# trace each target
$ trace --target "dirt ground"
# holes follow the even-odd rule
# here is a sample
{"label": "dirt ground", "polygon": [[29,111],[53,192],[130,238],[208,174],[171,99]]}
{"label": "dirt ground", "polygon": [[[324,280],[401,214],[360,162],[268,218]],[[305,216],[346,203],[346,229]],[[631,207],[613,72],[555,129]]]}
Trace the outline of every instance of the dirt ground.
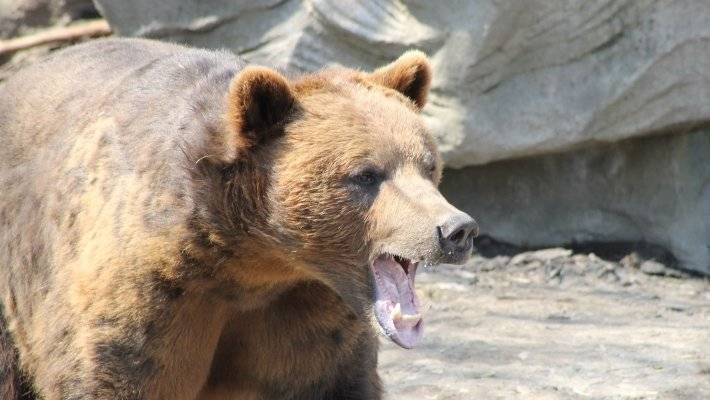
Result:
{"label": "dirt ground", "polygon": [[417,282],[419,294],[428,309],[425,314],[425,339],[415,350],[404,350],[383,341],[380,362],[380,370],[390,399],[710,399],[710,279],[690,277],[652,261],[643,262],[634,254],[618,262],[605,261],[593,255],[573,254],[565,249],[548,249],[509,257],[475,258],[465,267],[442,266],[420,273]]}

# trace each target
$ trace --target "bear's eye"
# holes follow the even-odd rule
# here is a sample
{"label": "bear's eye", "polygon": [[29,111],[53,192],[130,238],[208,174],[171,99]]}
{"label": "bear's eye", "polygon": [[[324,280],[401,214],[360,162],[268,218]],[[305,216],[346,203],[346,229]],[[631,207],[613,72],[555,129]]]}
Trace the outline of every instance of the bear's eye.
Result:
{"label": "bear's eye", "polygon": [[367,168],[353,174],[351,178],[355,183],[361,186],[373,186],[379,183],[382,179],[382,174],[378,171],[372,168]]}

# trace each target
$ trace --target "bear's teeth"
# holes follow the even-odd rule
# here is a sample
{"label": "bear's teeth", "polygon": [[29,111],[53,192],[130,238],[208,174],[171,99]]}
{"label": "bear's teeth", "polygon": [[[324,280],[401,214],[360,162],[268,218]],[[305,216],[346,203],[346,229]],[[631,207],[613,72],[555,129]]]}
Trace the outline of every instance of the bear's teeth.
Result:
{"label": "bear's teeth", "polygon": [[397,303],[391,312],[391,319],[394,321],[396,321],[402,318],[401,308],[401,304],[399,303]]}
{"label": "bear's teeth", "polygon": [[413,322],[419,322],[417,321],[421,320],[421,314],[417,313],[418,314],[403,314],[401,318],[402,322],[408,323]]}
{"label": "bear's teeth", "polygon": [[392,310],[390,316],[393,321],[402,322],[406,323],[417,322],[421,319],[421,314],[418,313],[414,314],[403,314],[401,308],[401,304],[397,303]]}

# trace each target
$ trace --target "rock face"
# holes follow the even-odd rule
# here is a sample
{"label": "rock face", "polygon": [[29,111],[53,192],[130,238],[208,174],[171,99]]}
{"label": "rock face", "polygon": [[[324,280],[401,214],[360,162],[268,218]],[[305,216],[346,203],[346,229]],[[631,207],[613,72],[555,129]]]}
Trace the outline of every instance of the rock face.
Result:
{"label": "rock face", "polygon": [[565,153],[497,162],[486,165],[446,171],[442,191],[453,203],[477,218],[487,234],[504,241],[530,247],[543,247],[550,243],[565,245],[594,242],[632,242],[643,241],[662,246],[671,251],[684,267],[706,273],[710,270],[710,130],[702,130],[688,134],[657,136],[595,146]]}
{"label": "rock face", "polygon": [[436,2],[412,1],[343,2],[336,0],[276,1],[235,1],[219,0],[192,2],[180,0],[97,0],[104,14],[119,34],[165,38],[207,47],[229,47],[251,61],[308,71],[333,62],[367,68],[375,67],[416,46],[433,56],[436,74],[432,100],[426,111],[442,143],[449,165],[456,167],[568,149],[590,142],[609,141],[671,130],[676,125],[704,122],[710,114],[710,22],[710,3],[704,0],[608,0],[591,2],[584,0],[484,0],[462,1],[445,8]]}
{"label": "rock face", "polygon": [[0,0],[0,38],[6,38],[26,34],[30,29],[52,25],[63,25],[73,20],[96,15],[96,10],[91,0]]}
{"label": "rock face", "polygon": [[[206,47],[228,47],[250,61],[298,71],[310,71],[334,62],[369,69],[390,61],[409,48],[419,48],[431,55],[436,71],[433,89],[425,114],[450,167],[466,169],[450,172],[446,187],[471,212],[480,216],[483,233],[519,244],[558,245],[584,239],[647,241],[667,246],[689,268],[710,273],[709,167],[702,154],[710,154],[710,142],[703,128],[710,119],[710,3],[704,0],[479,0],[447,2],[447,6],[423,0],[360,2],[344,2],[336,0],[271,1],[95,0],[100,9],[118,34],[173,40]],[[596,146],[662,133],[663,139],[633,140],[616,145]]]}

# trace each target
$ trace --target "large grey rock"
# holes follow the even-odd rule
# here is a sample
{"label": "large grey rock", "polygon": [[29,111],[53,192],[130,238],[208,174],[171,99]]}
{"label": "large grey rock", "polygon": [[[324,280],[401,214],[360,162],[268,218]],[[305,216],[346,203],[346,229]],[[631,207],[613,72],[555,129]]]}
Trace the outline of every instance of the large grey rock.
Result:
{"label": "large grey rock", "polygon": [[165,38],[201,46],[231,48],[252,62],[272,64],[305,72],[333,62],[370,69],[391,60],[409,48],[421,48],[432,56],[436,73],[431,103],[425,110],[450,166],[457,167],[574,148],[590,143],[674,131],[675,126],[702,123],[710,114],[710,2],[703,0],[475,0],[442,3],[422,0],[350,2],[337,0],[271,1],[96,0],[108,20],[119,34]]}
{"label": "large grey rock", "polygon": [[7,38],[25,34],[34,29],[54,25],[64,25],[73,20],[88,16],[95,16],[96,12],[91,0],[0,0],[0,38]]}
{"label": "large grey rock", "polygon": [[710,129],[687,134],[657,136],[592,147],[567,153],[496,162],[486,165],[446,171],[441,191],[455,204],[478,218],[483,232],[499,240],[531,247],[596,242],[646,242],[666,247],[686,268],[710,274],[710,143]]}
{"label": "large grey rock", "polygon": [[409,48],[419,48],[431,55],[435,68],[433,90],[424,112],[450,167],[466,169],[449,172],[445,185],[452,197],[481,219],[483,233],[520,245],[546,246],[588,241],[644,241],[665,246],[689,268],[710,273],[710,201],[708,185],[710,181],[710,139],[701,130],[710,120],[710,0],[478,0],[439,2],[418,0],[347,2],[336,0],[204,0],[95,0],[118,34],[159,38],[208,47],[228,47],[248,60],[297,71],[312,71],[332,62],[369,69],[390,61]]}

